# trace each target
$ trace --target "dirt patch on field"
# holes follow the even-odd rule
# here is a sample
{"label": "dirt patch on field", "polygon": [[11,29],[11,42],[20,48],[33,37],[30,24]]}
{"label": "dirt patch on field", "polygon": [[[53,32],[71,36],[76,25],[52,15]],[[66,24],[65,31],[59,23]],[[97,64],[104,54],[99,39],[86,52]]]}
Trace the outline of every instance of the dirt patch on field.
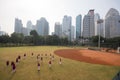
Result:
{"label": "dirt patch on field", "polygon": [[65,58],[67,58],[75,60],[89,63],[98,64],[109,65],[120,66],[120,54],[111,53],[105,52],[96,51],[85,49],[61,49],[63,50],[59,50],[55,51],[55,54]]}

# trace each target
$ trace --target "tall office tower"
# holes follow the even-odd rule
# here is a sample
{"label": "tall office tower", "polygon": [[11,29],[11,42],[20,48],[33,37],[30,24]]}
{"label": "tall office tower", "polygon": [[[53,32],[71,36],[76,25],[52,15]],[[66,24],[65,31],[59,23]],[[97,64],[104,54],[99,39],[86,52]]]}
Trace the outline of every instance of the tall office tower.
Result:
{"label": "tall office tower", "polygon": [[8,35],[9,34],[4,31],[0,31],[0,36],[4,35]]}
{"label": "tall office tower", "polygon": [[73,26],[71,26],[71,41],[74,41],[75,39],[75,27]]}
{"label": "tall office tower", "polygon": [[105,17],[105,37],[107,38],[120,37],[120,17],[119,13],[116,9],[112,8],[108,11],[108,12]]}
{"label": "tall office tower", "polygon": [[44,36],[49,35],[49,24],[46,19],[42,17],[40,20],[37,20],[36,29],[36,30],[39,35]]}
{"label": "tall office tower", "polygon": [[94,10],[92,9],[93,10],[89,10],[88,14],[84,16],[83,23],[83,37],[89,38],[90,37],[95,36],[95,30],[94,17]]}
{"label": "tall office tower", "polygon": [[17,18],[15,18],[15,23],[14,32],[18,33],[22,33],[22,31],[23,25],[21,20]]}
{"label": "tall office tower", "polygon": [[81,35],[81,29],[82,17],[83,16],[79,15],[76,17],[76,40],[78,40]]}
{"label": "tall office tower", "polygon": [[72,19],[71,21],[72,18],[69,16],[65,15],[62,22],[62,37],[67,37],[70,42],[71,36],[71,23]]}
{"label": "tall office tower", "polygon": [[94,17],[95,25],[95,36],[99,35],[100,33],[100,36],[104,37],[104,20],[102,23],[98,24],[97,21],[100,20],[100,16],[97,12]]}
{"label": "tall office tower", "polygon": [[55,32],[54,34],[60,37],[62,36],[62,27],[60,23],[58,22],[56,22],[55,24],[54,31],[55,29],[54,33]]}
{"label": "tall office tower", "polygon": [[97,12],[94,17],[95,25],[95,36],[98,35],[99,35],[99,27],[97,22],[100,18],[100,16]]}
{"label": "tall office tower", "polygon": [[31,21],[28,21],[26,25],[28,30],[28,35],[30,35],[30,31],[33,30],[33,26]]}
{"label": "tall office tower", "polygon": [[24,27],[22,29],[22,33],[24,36],[28,36],[28,29]]}

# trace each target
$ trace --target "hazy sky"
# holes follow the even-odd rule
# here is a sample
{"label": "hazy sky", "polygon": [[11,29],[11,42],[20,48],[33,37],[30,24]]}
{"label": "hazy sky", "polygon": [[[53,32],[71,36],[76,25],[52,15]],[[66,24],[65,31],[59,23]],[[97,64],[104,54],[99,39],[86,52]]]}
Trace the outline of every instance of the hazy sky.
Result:
{"label": "hazy sky", "polygon": [[14,32],[14,25],[15,19],[16,17],[22,20],[24,27],[26,27],[26,24],[28,20],[31,20],[34,25],[36,24],[36,20],[40,19],[41,17],[45,17],[49,23],[50,28],[50,32],[53,32],[54,30],[54,26],[55,22],[60,22],[61,24],[64,15],[72,16],[72,25],[76,26],[75,25],[75,17],[80,14],[82,14],[82,17],[84,17],[84,15],[88,13],[89,9],[95,9],[95,13],[99,13],[102,18],[104,18],[104,17],[110,8],[114,8],[118,10],[120,13],[120,0],[0,0],[0,22],[1,30],[4,31],[5,31],[10,34],[13,32]]}

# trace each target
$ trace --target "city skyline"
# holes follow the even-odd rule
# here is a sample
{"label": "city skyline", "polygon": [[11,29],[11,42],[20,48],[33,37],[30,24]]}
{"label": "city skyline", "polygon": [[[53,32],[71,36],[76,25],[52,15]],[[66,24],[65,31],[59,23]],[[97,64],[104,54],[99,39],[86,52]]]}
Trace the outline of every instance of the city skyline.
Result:
{"label": "city skyline", "polygon": [[45,17],[49,23],[50,28],[50,32],[49,34],[54,31],[54,26],[55,22],[59,22],[62,23],[62,18],[63,20],[64,15],[67,15],[72,17],[72,25],[75,26],[75,20],[76,16],[80,14],[84,17],[85,14],[91,9],[95,9],[95,13],[99,13],[101,17],[102,18],[104,19],[106,14],[110,8],[114,8],[120,11],[120,7],[119,5],[120,1],[118,0],[101,0],[98,2],[97,0],[87,1],[89,0],[80,1],[82,0],[77,1],[79,0],[0,0],[0,14],[1,12],[0,19],[0,26],[1,30],[7,32],[9,34],[13,33],[14,31],[14,22],[16,17],[22,20],[24,28],[26,25],[27,21],[31,20],[34,25],[36,24],[36,20],[40,19],[41,17]]}

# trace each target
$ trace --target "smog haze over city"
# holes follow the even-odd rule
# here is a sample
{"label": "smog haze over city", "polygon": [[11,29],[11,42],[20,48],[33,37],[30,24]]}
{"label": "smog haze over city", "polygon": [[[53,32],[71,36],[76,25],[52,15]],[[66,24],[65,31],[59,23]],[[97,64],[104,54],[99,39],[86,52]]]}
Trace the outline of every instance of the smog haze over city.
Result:
{"label": "smog haze over city", "polygon": [[75,19],[77,15],[81,14],[83,19],[85,14],[87,14],[90,9],[94,9],[95,11],[95,13],[99,13],[101,18],[105,19],[105,16],[110,8],[114,8],[118,10],[120,13],[120,0],[0,0],[0,30],[7,32],[9,34],[13,33],[14,31],[15,18],[17,18],[21,19],[24,27],[26,27],[26,24],[28,20],[31,20],[34,25],[35,25],[37,20],[38,20],[42,17],[45,17],[49,24],[50,29],[49,34],[51,34],[51,32],[54,32],[54,28],[55,22],[59,22],[62,23],[62,18],[63,20],[64,15],[67,15],[72,17],[72,25],[76,26],[75,25]]}

